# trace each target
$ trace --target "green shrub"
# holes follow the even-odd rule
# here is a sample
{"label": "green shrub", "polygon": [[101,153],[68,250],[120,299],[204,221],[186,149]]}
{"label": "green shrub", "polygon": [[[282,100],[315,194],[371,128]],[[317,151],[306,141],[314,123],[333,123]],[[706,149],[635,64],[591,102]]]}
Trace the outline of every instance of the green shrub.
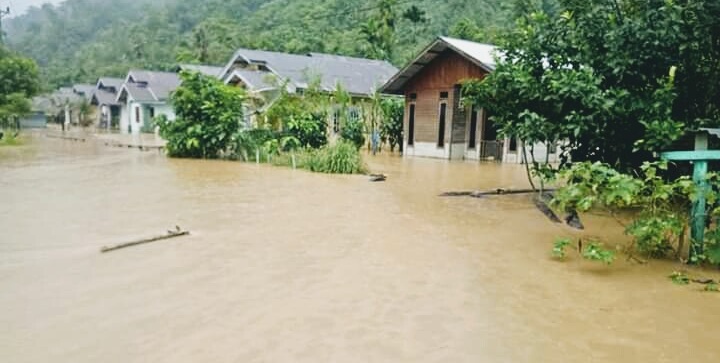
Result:
{"label": "green shrub", "polygon": [[306,168],[314,172],[344,174],[355,174],[364,173],[366,169],[359,151],[354,144],[343,140],[341,140],[333,145],[324,147],[311,153],[305,163]]}
{"label": "green shrub", "polygon": [[225,85],[214,77],[205,76],[196,72],[181,72],[182,84],[172,95],[172,102],[177,118],[173,122],[163,116],[159,117],[156,122],[159,127],[161,136],[167,140],[167,148],[169,156],[196,158],[217,158],[233,154],[234,137],[240,129],[240,123],[243,113],[244,92],[238,88]]}
{"label": "green shrub", "polygon": [[344,124],[341,130],[341,135],[342,139],[352,143],[358,148],[360,148],[364,145],[365,141],[364,130],[364,125],[362,121],[358,119],[349,118]]}

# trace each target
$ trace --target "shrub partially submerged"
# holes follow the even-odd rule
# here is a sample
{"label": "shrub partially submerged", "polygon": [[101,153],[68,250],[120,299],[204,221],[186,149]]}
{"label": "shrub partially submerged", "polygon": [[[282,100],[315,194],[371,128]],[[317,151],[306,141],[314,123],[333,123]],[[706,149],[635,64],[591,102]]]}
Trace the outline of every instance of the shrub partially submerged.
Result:
{"label": "shrub partially submerged", "polygon": [[347,141],[341,140],[333,145],[324,147],[310,153],[305,165],[308,169],[314,172],[344,174],[359,174],[364,173],[366,169],[359,151],[353,143]]}

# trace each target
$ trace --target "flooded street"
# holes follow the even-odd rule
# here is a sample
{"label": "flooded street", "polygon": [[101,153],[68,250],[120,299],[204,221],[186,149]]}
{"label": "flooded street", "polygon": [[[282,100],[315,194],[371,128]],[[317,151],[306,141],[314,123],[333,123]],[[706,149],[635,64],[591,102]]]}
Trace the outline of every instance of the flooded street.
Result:
{"label": "flooded street", "polygon": [[[521,166],[447,162],[424,159],[405,160],[386,156],[367,159],[372,171],[388,174],[388,182],[375,184],[360,176],[329,176],[262,165],[218,161],[172,160],[156,152],[107,147],[95,142],[79,143],[37,136],[30,146],[0,149],[0,318],[0,356],[3,362],[632,362],[720,362],[720,294],[699,293],[700,286],[675,286],[666,277],[679,265],[655,260],[645,266],[620,261],[610,268],[583,261],[573,252],[565,264],[549,258],[554,237],[576,233],[548,221],[532,204],[526,195],[482,198],[437,198],[439,192],[526,186],[524,170]],[[100,254],[101,247],[155,235],[178,225],[192,232],[191,236]],[[588,234],[622,241],[622,230],[613,222],[597,217],[587,217]]]}

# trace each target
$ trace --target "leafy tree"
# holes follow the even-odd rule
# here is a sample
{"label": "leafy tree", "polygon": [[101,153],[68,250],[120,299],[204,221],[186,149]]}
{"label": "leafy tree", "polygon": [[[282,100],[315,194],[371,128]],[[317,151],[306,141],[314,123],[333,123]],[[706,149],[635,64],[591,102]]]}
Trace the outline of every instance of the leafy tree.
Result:
{"label": "leafy tree", "polygon": [[380,130],[381,130],[381,137],[383,141],[388,143],[392,153],[396,147],[402,152],[403,132],[404,100],[398,98],[386,98],[381,101],[381,106],[383,114],[383,119]]}
{"label": "leafy tree", "polygon": [[235,145],[234,138],[240,129],[240,124],[243,114],[243,106],[244,92],[239,88],[228,86],[214,78],[208,77],[196,72],[181,72],[182,84],[171,96],[177,119],[172,122],[163,116],[157,120],[161,136],[167,140],[167,147],[169,155],[176,157],[203,158],[217,158],[221,156],[231,154]]}
{"label": "leafy tree", "polygon": [[12,120],[30,112],[30,104],[29,99],[37,93],[39,89],[38,69],[34,61],[16,54],[0,46],[0,126],[8,126]]}
{"label": "leafy tree", "polygon": [[[557,16],[537,13],[519,18],[517,29],[501,42],[503,56],[494,72],[483,80],[467,82],[464,90],[466,98],[487,108],[503,134],[522,139],[530,146],[536,143],[560,143],[564,154],[576,161],[602,161],[621,168],[635,168],[653,157],[652,152],[662,149],[681,136],[685,129],[718,124],[718,93],[720,48],[712,46],[718,42],[718,25],[711,20],[720,16],[720,6],[710,1],[676,2],[659,0],[643,2],[615,0],[589,2],[562,0],[564,11]],[[703,88],[703,93],[696,92],[697,87]]]}

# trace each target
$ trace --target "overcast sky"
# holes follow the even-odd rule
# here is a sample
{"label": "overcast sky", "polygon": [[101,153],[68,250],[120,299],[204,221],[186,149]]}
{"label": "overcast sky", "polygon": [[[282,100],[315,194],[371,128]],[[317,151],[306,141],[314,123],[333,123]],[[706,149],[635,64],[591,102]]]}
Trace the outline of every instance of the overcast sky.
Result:
{"label": "overcast sky", "polygon": [[0,0],[0,8],[4,9],[6,6],[10,6],[11,10],[11,16],[15,16],[20,15],[26,11],[30,6],[39,6],[45,3],[50,3],[57,4],[65,0]]}

